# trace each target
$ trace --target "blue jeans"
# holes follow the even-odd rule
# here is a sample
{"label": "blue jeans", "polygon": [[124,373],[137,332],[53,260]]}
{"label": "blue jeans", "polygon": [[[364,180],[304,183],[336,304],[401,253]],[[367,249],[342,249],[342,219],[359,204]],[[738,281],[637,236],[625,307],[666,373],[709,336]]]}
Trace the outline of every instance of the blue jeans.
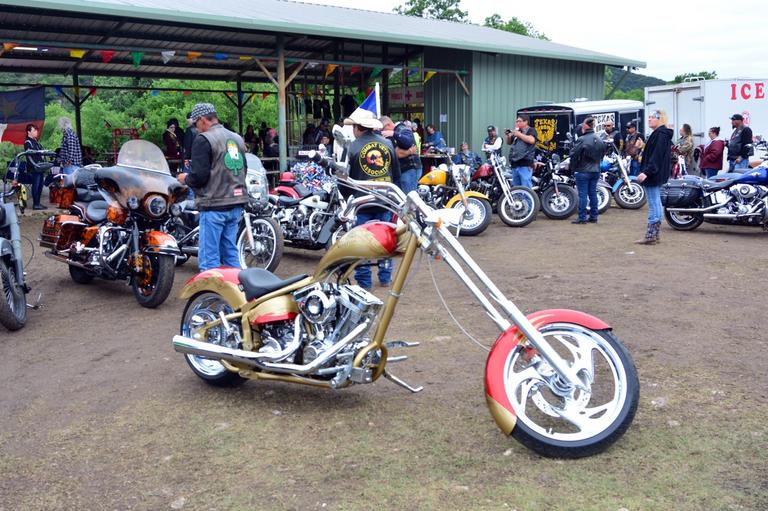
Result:
{"label": "blue jeans", "polygon": [[74,173],[76,170],[80,168],[79,166],[71,165],[67,166],[66,166],[61,169],[61,172],[66,175],[70,175]]}
{"label": "blue jeans", "polygon": [[645,190],[647,198],[648,210],[648,223],[651,224],[660,223],[662,218],[663,212],[661,201],[660,191],[661,187],[659,186],[645,186]]}
{"label": "blue jeans", "polygon": [[33,201],[33,205],[37,206],[41,205],[41,197],[43,189],[43,186],[45,175],[43,172],[34,172],[30,174],[31,178],[31,190]]}
{"label": "blue jeans", "polygon": [[729,166],[729,171],[733,171],[739,169],[747,169],[749,168],[749,164],[748,159],[741,159],[743,160],[739,163],[738,163],[734,160],[728,160]]}
{"label": "blue jeans", "polygon": [[243,210],[240,206],[227,210],[200,211],[199,220],[199,242],[198,265],[201,272],[212,268],[225,267],[240,268],[239,256],[236,244],[239,224]]}
{"label": "blue jeans", "polygon": [[588,199],[590,211],[589,217],[595,221],[598,217],[599,213],[597,193],[597,186],[600,176],[600,172],[576,172],[575,175],[578,194],[579,198],[578,209],[578,220],[587,220],[587,205]]}
{"label": "blue jeans", "polygon": [[639,161],[633,159],[633,160],[630,161],[630,171],[629,175],[631,176],[635,176],[639,175],[640,171],[640,165]]}
{"label": "blue jeans", "polygon": [[705,177],[708,179],[713,177],[716,176],[719,171],[718,169],[703,169],[701,170],[705,173]]}
{"label": "blue jeans", "polygon": [[[361,264],[356,267],[355,272],[355,278],[358,284],[364,288],[372,288],[372,272],[369,264]],[[387,221],[391,221],[392,217],[392,213],[385,211],[377,213],[363,211],[357,214],[357,221],[356,225],[361,225],[373,220]],[[377,262],[379,282],[385,285],[391,283],[392,267],[392,259],[381,259]]]}
{"label": "blue jeans", "polygon": [[529,188],[533,188],[532,177],[532,169],[528,166],[520,166],[516,167],[511,167],[513,186],[524,186]]}
{"label": "blue jeans", "polygon": [[400,179],[398,185],[405,194],[407,194],[411,191],[416,190],[418,185],[418,181],[421,176],[422,170],[421,168],[416,168],[408,170],[401,173]]}

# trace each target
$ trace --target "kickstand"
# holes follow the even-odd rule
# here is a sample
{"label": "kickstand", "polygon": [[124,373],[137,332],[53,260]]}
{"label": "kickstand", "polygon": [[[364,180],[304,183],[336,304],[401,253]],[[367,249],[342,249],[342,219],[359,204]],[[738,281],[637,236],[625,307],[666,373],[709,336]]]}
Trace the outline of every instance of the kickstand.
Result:
{"label": "kickstand", "polygon": [[385,378],[391,381],[397,385],[402,387],[413,393],[421,392],[425,388],[422,386],[414,387],[409,384],[386,370],[384,370],[383,375]]}
{"label": "kickstand", "polygon": [[37,299],[36,300],[34,304],[27,303],[26,305],[28,309],[36,310],[40,309],[43,307],[42,302],[42,293],[38,293]]}

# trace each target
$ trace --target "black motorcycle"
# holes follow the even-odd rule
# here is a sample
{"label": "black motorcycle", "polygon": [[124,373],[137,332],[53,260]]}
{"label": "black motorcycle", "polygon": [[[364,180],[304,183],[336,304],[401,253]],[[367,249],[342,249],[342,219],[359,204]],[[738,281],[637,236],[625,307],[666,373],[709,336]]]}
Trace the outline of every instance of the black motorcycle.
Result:
{"label": "black motorcycle", "polygon": [[568,183],[568,178],[559,173],[560,157],[556,154],[544,151],[538,151],[534,165],[533,188],[539,195],[542,210],[549,219],[565,220],[576,212],[578,205],[578,194],[575,188]]}
{"label": "black motorcycle", "polygon": [[[238,232],[237,245],[241,268],[262,268],[272,272],[277,268],[281,260],[284,242],[281,228],[270,216],[272,211],[268,206],[268,191],[266,171],[256,155],[248,153],[246,157],[248,168],[246,175],[246,186],[250,202],[245,206]],[[164,230],[176,239],[182,254],[176,260],[177,267],[183,264],[192,256],[197,257],[199,249],[199,211],[196,210],[192,198],[171,206],[171,217],[164,226]]]}

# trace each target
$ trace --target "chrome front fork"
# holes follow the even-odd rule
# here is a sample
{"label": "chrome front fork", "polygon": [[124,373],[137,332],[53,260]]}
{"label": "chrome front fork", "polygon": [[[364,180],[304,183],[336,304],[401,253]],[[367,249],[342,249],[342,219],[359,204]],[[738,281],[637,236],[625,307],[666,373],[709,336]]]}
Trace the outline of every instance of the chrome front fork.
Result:
{"label": "chrome front fork", "polygon": [[450,234],[446,227],[441,226],[438,230],[443,241],[448,244],[461,260],[487,289],[488,293],[483,292],[467,274],[459,261],[444,246],[436,245],[440,255],[482,305],[489,316],[502,331],[507,331],[511,326],[510,322],[497,310],[491,300],[497,303],[528,340],[541,356],[557,373],[562,380],[572,387],[586,390],[583,383],[569,365],[551,346],[544,337],[512,301],[507,299],[465,250],[461,244]]}

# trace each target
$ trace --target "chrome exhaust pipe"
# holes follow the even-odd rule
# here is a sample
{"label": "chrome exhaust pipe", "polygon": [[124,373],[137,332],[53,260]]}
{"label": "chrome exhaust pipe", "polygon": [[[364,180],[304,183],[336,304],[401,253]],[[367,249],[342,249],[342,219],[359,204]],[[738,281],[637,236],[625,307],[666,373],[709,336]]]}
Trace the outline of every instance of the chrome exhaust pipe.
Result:
{"label": "chrome exhaust pipe", "polygon": [[753,217],[757,216],[761,216],[761,213],[748,213],[740,215],[732,214],[704,214],[703,216],[704,218],[721,219],[735,220],[737,219]]}
{"label": "chrome exhaust pipe", "polygon": [[665,208],[668,212],[682,213],[693,214],[702,213],[716,209],[723,206],[723,204],[717,204],[704,208]]}
{"label": "chrome exhaust pipe", "polygon": [[[174,336],[172,342],[174,350],[181,353],[199,356],[216,360],[225,360],[232,363],[244,364],[252,367],[265,369],[274,372],[303,375],[312,373],[338,353],[341,349],[367,329],[370,320],[366,320],[326,351],[319,357],[308,364],[303,365],[268,362],[270,358],[279,354],[260,353],[249,351],[229,348],[209,343],[202,342],[179,335]],[[297,325],[301,317],[297,316]]]}
{"label": "chrome exhaust pipe", "polygon": [[72,266],[87,270],[92,272],[92,268],[90,268],[78,262],[70,260],[68,257],[46,251],[44,254],[45,256],[58,261],[63,262]]}

